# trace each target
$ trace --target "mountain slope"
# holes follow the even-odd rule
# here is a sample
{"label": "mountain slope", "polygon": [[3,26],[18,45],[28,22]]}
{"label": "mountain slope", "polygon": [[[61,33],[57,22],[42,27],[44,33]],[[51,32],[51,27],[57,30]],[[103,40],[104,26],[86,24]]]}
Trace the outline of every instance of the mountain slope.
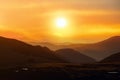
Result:
{"label": "mountain slope", "polygon": [[113,54],[111,53],[115,53],[120,51],[120,36],[115,36],[117,37],[113,37],[98,43],[92,44],[78,45],[76,46],[78,47],[74,46],[76,47],[72,47],[72,48],[77,50],[83,53],[85,53],[85,54],[94,58],[97,60],[102,60],[102,59],[111,55]]}
{"label": "mountain slope", "polygon": [[115,54],[114,54],[108,57],[101,61],[103,63],[120,63],[120,52]]}
{"label": "mountain slope", "polygon": [[84,55],[79,52],[72,49],[70,49],[66,48],[68,49],[61,49],[56,51],[56,55],[57,55],[63,59],[71,63],[94,63],[95,61],[95,60],[89,57]]}
{"label": "mountain slope", "polygon": [[112,37],[103,41],[97,43],[89,44],[76,44],[62,45],[52,45],[48,44],[50,45],[45,44],[45,46],[49,47],[50,49],[55,50],[66,48],[70,48],[78,51],[82,53],[85,53],[83,54],[91,57],[99,61],[113,54],[113,53],[120,52],[120,48],[119,50],[120,46],[120,36],[115,36],[113,37]]}
{"label": "mountain slope", "polygon": [[47,47],[35,46],[30,45],[20,41],[13,39],[6,38],[2,37],[0,37],[0,65],[7,65],[5,66],[10,65],[24,64],[35,63],[53,63],[60,62],[64,62],[64,61],[60,59],[56,56],[55,56],[53,51],[49,50]]}

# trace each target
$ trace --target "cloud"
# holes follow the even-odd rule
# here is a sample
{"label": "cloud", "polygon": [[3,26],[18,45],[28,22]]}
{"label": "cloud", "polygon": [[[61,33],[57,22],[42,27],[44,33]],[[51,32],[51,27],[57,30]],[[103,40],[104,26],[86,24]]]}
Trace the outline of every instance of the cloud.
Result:
{"label": "cloud", "polygon": [[84,8],[89,9],[108,9],[112,10],[110,9],[115,9],[119,10],[120,8],[118,7],[120,7],[119,3],[120,5],[120,0],[0,0],[0,3],[1,7],[23,7],[27,6],[26,7],[34,6],[49,7],[47,6],[51,7],[56,8],[55,6],[57,6],[59,8],[66,8],[64,7],[68,8],[68,7],[76,9],[76,8],[81,9],[81,8],[86,9]]}

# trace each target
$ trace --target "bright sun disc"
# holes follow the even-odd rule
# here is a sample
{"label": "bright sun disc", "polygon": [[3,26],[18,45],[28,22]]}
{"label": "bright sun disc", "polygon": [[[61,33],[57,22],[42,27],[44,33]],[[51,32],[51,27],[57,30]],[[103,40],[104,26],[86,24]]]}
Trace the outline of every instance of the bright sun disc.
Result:
{"label": "bright sun disc", "polygon": [[57,18],[56,21],[56,25],[58,28],[62,28],[66,27],[67,23],[67,20],[64,18]]}

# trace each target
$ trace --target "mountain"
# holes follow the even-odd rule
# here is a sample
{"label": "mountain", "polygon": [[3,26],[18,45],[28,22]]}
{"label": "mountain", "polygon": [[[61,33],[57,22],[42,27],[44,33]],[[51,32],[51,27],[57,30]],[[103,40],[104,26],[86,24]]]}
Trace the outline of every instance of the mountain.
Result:
{"label": "mountain", "polygon": [[2,37],[0,37],[0,66],[4,66],[4,65],[6,66],[23,64],[38,63],[56,63],[60,62],[60,63],[64,62],[64,61],[53,54],[55,53],[46,47],[37,46],[33,46],[29,44],[25,43],[24,42],[13,39],[6,38]]}
{"label": "mountain", "polygon": [[67,48],[65,49],[60,49],[56,51],[56,55],[60,57],[66,61],[70,62],[71,63],[94,63],[95,61],[95,60],[89,57],[84,55],[77,51],[72,49]]}
{"label": "mountain", "polygon": [[120,63],[120,52],[115,54],[114,54],[108,57],[101,61],[103,63]]}
{"label": "mountain", "polygon": [[83,54],[91,57],[97,60],[98,61],[99,61],[113,54],[113,53],[120,52],[120,36],[115,36],[113,37],[112,37],[103,41],[97,43],[87,44],[76,44],[62,45],[51,45],[49,44],[48,46],[48,43],[44,45],[46,46],[53,50],[56,50],[66,48],[70,48],[78,51],[82,53],[85,53]]}
{"label": "mountain", "polygon": [[100,60],[104,59],[104,58],[109,56],[113,54],[111,53],[115,53],[120,51],[120,36],[114,36],[116,37],[112,37],[106,40],[96,43],[92,44],[88,44],[78,45],[72,47],[72,45],[68,46],[69,47],[70,47],[83,53],[88,56],[95,58],[96,60]]}
{"label": "mountain", "polygon": [[61,47],[57,44],[52,43],[48,42],[41,42],[39,43],[35,43],[32,45],[37,44],[38,44],[44,47],[45,46],[51,49],[51,50],[55,50],[60,48]]}

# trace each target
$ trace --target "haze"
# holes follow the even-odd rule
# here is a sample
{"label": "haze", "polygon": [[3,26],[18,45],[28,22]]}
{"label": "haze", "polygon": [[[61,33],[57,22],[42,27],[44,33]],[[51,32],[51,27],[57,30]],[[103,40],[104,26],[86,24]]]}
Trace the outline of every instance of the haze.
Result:
{"label": "haze", "polygon": [[[3,36],[17,39],[28,42],[44,42],[62,43],[66,42],[79,43],[92,43],[104,40],[105,39],[112,36],[120,35],[120,1],[118,0],[0,0],[0,35]],[[59,24],[57,27],[55,21],[55,20],[59,18],[57,17],[65,19],[67,23],[65,27],[63,28],[58,28]]]}

